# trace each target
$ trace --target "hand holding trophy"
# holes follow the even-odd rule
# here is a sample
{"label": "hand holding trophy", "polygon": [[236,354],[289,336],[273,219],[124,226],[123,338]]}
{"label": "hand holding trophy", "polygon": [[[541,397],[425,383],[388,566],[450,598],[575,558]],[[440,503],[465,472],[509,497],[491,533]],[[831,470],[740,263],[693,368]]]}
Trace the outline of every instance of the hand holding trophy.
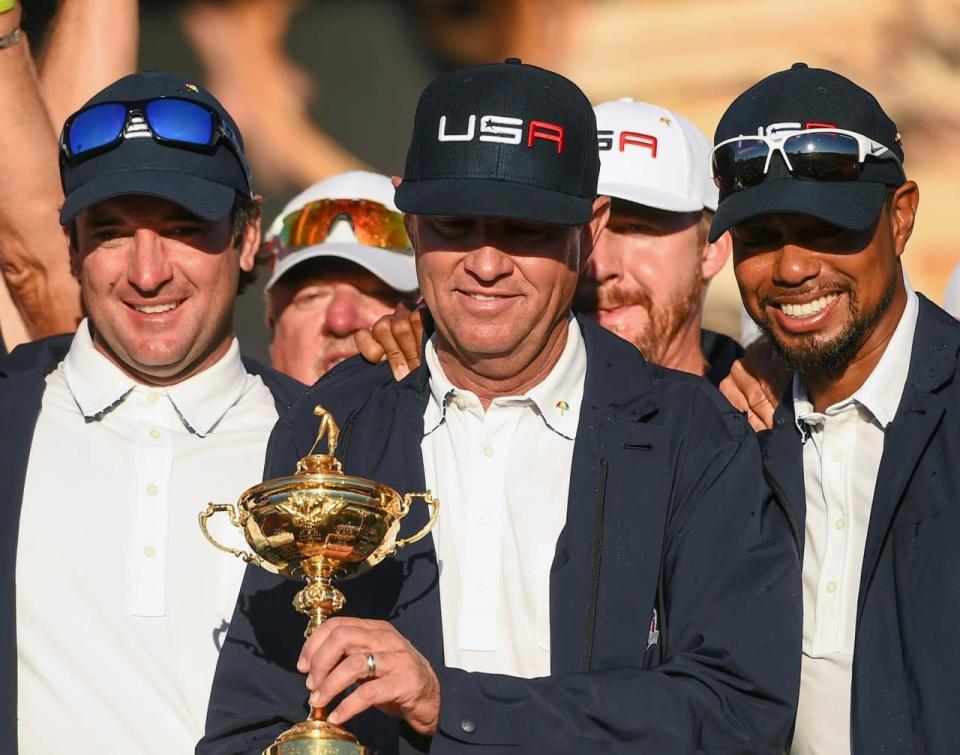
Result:
{"label": "hand holding trophy", "polygon": [[[308,616],[307,637],[332,614],[342,610],[346,598],[330,582],[366,571],[399,549],[426,536],[436,520],[439,505],[429,492],[400,495],[395,490],[367,479],[345,475],[335,454],[339,437],[339,427],[331,414],[318,405],[313,412],[321,419],[317,438],[309,453],[299,461],[293,476],[270,479],[244,492],[236,504],[210,504],[198,517],[204,536],[218,548],[275,573],[308,582],[294,598],[294,608]],[[323,709],[314,709],[308,719],[283,732],[263,755],[367,755],[368,751],[347,731],[326,721]],[[208,531],[207,520],[220,511],[228,514],[232,525],[242,530],[253,553],[226,547],[215,540]],[[400,523],[418,497],[429,506],[429,522],[410,538],[398,539]],[[314,453],[318,444],[327,437],[327,454]]]}

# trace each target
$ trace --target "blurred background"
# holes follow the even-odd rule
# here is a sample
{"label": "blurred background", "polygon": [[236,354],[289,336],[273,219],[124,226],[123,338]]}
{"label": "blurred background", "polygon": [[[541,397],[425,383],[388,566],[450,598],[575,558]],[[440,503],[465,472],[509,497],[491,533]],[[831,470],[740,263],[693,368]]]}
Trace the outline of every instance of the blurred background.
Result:
{"label": "blurred background", "polygon": [[[387,174],[401,174],[416,102],[422,88],[442,69],[514,56],[560,72],[577,82],[594,102],[625,96],[658,104],[686,115],[711,138],[717,120],[733,98],[760,78],[798,61],[836,70],[873,92],[897,124],[903,137],[906,172],[921,185],[920,218],[904,262],[915,288],[940,303],[950,271],[960,259],[954,235],[958,210],[952,205],[960,185],[960,0],[804,0],[790,3],[765,0],[193,0],[142,0],[140,68],[171,70],[195,77],[221,99],[238,121],[247,143],[256,190],[263,195],[265,228],[294,193],[327,175],[363,165]],[[239,300],[237,327],[245,353],[267,362],[262,290],[267,271],[261,271],[259,285],[251,288]],[[730,266],[711,285],[704,325],[737,337],[739,330],[739,300]],[[27,0],[27,31],[38,48],[56,0]]]}

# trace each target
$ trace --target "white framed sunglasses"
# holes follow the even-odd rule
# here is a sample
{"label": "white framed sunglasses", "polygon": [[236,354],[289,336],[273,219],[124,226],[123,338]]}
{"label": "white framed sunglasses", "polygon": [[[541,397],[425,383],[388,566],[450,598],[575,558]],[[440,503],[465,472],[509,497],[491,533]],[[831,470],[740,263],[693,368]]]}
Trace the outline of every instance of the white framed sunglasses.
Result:
{"label": "white framed sunglasses", "polygon": [[728,193],[756,186],[764,180],[774,154],[779,152],[792,176],[822,181],[849,181],[857,178],[867,157],[895,161],[903,175],[902,162],[891,149],[859,133],[843,129],[822,127],[790,131],[783,131],[770,135],[742,135],[725,140],[715,145],[710,154],[711,174],[715,183],[721,191]]}

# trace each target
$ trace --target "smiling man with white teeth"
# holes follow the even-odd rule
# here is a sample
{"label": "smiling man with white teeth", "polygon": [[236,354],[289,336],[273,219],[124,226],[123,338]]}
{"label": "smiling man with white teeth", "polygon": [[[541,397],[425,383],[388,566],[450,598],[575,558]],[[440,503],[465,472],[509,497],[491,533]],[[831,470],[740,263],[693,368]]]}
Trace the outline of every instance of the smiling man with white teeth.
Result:
{"label": "smiling man with white teeth", "polygon": [[[572,82],[554,73],[514,60],[442,74],[421,95],[404,173],[396,194],[415,253],[420,290],[436,326],[421,365],[397,382],[388,367],[350,359],[328,373],[284,416],[271,440],[267,477],[288,474],[316,437],[315,405],[320,402],[344,424],[337,452],[349,473],[387,482],[399,491],[433,490],[441,504],[433,532],[369,575],[343,583],[347,612],[325,622],[304,644],[271,642],[269,637],[296,637],[303,624],[291,605],[291,584],[258,568],[247,572],[238,611],[219,662],[206,734],[197,755],[246,755],[267,745],[287,723],[302,718],[305,684],[313,706],[329,706],[329,721],[354,727],[362,744],[381,755],[508,753],[513,755],[605,753],[780,752],[792,721],[799,667],[799,570],[785,513],[765,493],[756,441],[747,424],[704,379],[647,363],[637,348],[571,310],[574,290],[609,214],[609,199],[597,197],[599,164],[596,118],[586,97]],[[415,507],[402,524],[401,535],[423,526],[426,513]]]}
{"label": "smiling man with white teeth", "polygon": [[736,275],[745,306],[792,375],[781,396],[750,376],[756,360],[737,365],[720,389],[760,427],[766,474],[782,503],[793,512],[802,567],[804,604],[801,691],[790,755],[834,755],[891,752],[948,755],[960,752],[955,703],[960,695],[960,658],[956,633],[960,622],[960,477],[957,472],[960,455],[960,324],[910,287],[900,262],[916,218],[920,190],[903,172],[904,151],[897,128],[871,94],[836,73],[797,64],[754,85],[731,105],[718,125],[711,166],[722,195],[710,237],[732,230]]}
{"label": "smiling man with white teeth", "polygon": [[259,217],[236,124],[210,93],[175,75],[151,73],[128,76],[109,86],[68,119],[62,137],[60,167],[66,197],[61,216],[87,316],[74,336],[59,336],[19,347],[0,366],[0,416],[3,424],[0,481],[0,751],[5,755],[69,751],[78,755],[119,752],[166,755],[191,752],[202,732],[215,665],[244,570],[209,547],[197,525],[197,514],[208,501],[231,501],[260,478],[268,435],[279,414],[302,385],[241,357],[233,329],[233,307],[238,291],[250,280],[259,239]]}

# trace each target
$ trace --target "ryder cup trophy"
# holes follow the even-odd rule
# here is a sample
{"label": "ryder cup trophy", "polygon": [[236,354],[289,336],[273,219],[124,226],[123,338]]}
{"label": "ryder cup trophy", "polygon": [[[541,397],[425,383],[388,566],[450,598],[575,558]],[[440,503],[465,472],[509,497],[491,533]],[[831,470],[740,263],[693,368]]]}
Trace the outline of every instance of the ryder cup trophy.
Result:
{"label": "ryder cup trophy", "polygon": [[[325,619],[343,608],[345,597],[330,581],[362,573],[403,547],[424,537],[435,523],[439,503],[428,493],[410,493],[401,497],[394,489],[366,479],[345,475],[335,455],[340,430],[331,414],[318,405],[313,412],[321,419],[317,438],[308,455],[299,460],[294,476],[270,479],[244,492],[236,505],[211,503],[198,519],[205,538],[218,548],[275,573],[307,581],[307,585],[294,597],[294,609],[310,617],[305,636],[309,636]],[[368,751],[347,731],[326,721],[323,709],[314,709],[308,719],[283,732],[262,755],[368,755]],[[232,525],[241,529],[254,554],[217,543],[208,531],[207,520],[220,511],[228,514]],[[412,537],[398,540],[400,523],[417,497],[423,500],[429,508],[429,522]],[[322,438],[327,437],[327,454],[314,453]]]}

